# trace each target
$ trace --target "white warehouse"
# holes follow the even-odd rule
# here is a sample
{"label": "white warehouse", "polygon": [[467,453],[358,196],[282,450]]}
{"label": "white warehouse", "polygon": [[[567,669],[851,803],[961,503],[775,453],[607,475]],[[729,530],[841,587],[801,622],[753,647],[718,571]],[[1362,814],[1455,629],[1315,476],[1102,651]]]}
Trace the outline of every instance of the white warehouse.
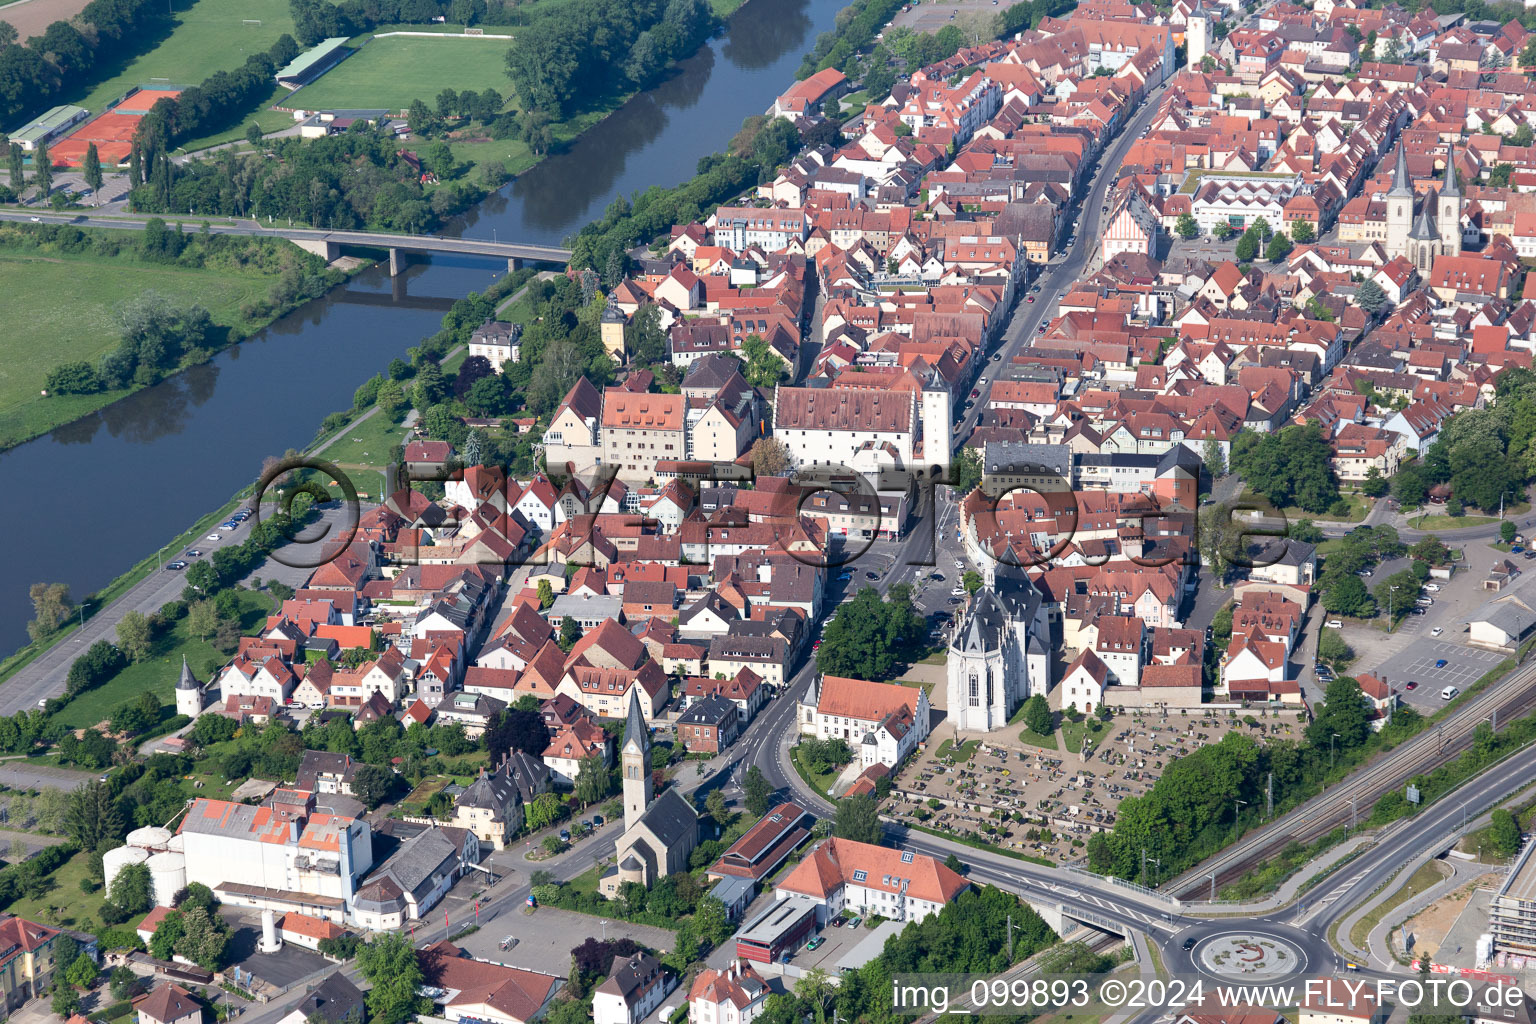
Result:
{"label": "white warehouse", "polygon": [[294,911],[340,923],[350,921],[352,900],[359,882],[373,864],[370,826],[364,821],[318,810],[312,793],[279,789],[264,804],[254,806],[213,799],[197,799],[189,808],[179,831],[184,840],[185,880],[209,885],[225,903],[284,912]]}

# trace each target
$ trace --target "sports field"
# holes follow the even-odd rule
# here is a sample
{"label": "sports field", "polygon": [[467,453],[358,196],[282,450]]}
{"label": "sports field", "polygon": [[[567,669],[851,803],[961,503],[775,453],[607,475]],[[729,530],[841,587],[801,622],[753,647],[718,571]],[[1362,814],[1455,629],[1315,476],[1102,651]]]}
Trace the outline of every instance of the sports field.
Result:
{"label": "sports field", "polygon": [[178,26],[159,46],[127,64],[119,74],[98,84],[63,97],[60,101],[84,106],[96,112],[134,86],[149,86],[164,83],[181,86],[196,85],[217,71],[231,71],[240,66],[250,54],[266,51],[283,34],[295,30],[286,0],[171,0]]}
{"label": "sports field", "polygon": [[504,39],[466,37],[432,38],[391,36],[374,38],[311,85],[291,95],[283,106],[313,110],[338,109],[365,109],[404,110],[418,97],[432,107],[442,89],[482,91],[489,86],[505,96],[509,89],[505,61],[509,43]]}

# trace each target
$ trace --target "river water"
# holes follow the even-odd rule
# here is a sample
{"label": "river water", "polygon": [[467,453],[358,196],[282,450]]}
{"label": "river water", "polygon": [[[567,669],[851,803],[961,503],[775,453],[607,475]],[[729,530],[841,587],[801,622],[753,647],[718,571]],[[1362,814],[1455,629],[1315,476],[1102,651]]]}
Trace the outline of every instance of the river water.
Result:
{"label": "river water", "polygon": [[[0,456],[0,494],[7,496],[9,557],[0,584],[0,653],[25,644],[31,582],[67,582],[76,599],[95,591],[258,476],[263,457],[307,445],[325,414],[349,406],[356,385],[435,329],[451,301],[487,286],[505,268],[487,260],[439,255],[392,281],[383,270],[370,270],[213,360]],[[652,90],[637,96],[563,152],[549,158],[460,219],[449,233],[556,245],[603,211],[614,197],[686,180],[702,155],[722,149],[745,117],[762,112],[791,81],[804,51],[828,28],[845,0],[751,0],[731,18],[727,28]]]}

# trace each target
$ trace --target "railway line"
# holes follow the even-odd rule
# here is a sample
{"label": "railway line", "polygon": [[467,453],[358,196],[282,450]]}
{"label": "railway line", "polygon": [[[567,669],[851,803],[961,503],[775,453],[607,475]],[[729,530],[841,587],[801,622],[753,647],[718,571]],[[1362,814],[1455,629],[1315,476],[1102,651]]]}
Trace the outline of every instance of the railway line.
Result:
{"label": "railway line", "polygon": [[1536,709],[1536,663],[1495,684],[1417,736],[1356,771],[1330,793],[1311,800],[1242,838],[1239,842],[1167,883],[1164,890],[1182,899],[1196,898],[1205,891],[1214,872],[1218,886],[1240,878],[1253,866],[1273,857],[1292,842],[1308,843],[1370,811],[1376,800],[1388,791],[1403,785],[1411,778],[1451,759],[1469,747],[1479,724],[1497,721],[1499,728]]}

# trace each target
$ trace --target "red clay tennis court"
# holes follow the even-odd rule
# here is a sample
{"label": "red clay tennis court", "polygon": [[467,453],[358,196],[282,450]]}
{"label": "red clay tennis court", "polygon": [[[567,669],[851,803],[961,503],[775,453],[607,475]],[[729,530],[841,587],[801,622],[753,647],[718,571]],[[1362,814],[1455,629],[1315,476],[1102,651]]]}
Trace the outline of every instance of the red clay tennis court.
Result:
{"label": "red clay tennis court", "polygon": [[80,166],[90,143],[96,145],[99,159],[104,166],[113,166],[126,161],[131,151],[133,136],[143,115],[147,113],[159,99],[178,96],[180,90],[145,89],[134,93],[112,110],[87,122],[51,149],[50,155],[55,165]]}

